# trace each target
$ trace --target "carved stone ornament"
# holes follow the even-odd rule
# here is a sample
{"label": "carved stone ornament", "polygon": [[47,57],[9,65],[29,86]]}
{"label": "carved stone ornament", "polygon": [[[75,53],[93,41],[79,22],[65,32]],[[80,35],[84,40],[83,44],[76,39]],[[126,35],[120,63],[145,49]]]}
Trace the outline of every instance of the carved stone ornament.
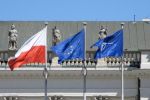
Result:
{"label": "carved stone ornament", "polygon": [[15,30],[15,25],[13,24],[12,23],[11,28],[9,31],[8,36],[9,45],[8,43],[8,49],[11,50],[17,50],[17,41],[18,33],[16,29]]}
{"label": "carved stone ornament", "polygon": [[63,100],[65,99],[61,96],[53,96],[49,97],[49,100]]}

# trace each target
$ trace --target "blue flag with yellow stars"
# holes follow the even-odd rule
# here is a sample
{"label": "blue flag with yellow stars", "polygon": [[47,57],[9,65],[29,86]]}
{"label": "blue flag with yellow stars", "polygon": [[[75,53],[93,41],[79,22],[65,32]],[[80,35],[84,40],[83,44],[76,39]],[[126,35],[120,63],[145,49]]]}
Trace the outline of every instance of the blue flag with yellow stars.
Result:
{"label": "blue flag with yellow stars", "polygon": [[85,45],[84,47],[85,43],[85,32],[83,28],[81,31],[69,38],[61,42],[56,45],[51,47],[51,49],[59,58],[58,64],[59,62],[59,64],[63,62],[62,61],[68,60],[77,59],[77,58],[83,60],[84,58]]}

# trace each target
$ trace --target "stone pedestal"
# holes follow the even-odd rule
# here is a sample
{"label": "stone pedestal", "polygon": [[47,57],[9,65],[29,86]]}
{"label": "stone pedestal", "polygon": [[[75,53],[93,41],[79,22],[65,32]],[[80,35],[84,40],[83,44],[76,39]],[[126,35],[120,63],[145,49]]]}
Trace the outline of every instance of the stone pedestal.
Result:
{"label": "stone pedestal", "polygon": [[54,67],[61,67],[60,63],[59,65],[58,62],[59,58],[58,57],[54,57],[52,60],[52,62],[51,66]]}
{"label": "stone pedestal", "polygon": [[106,61],[104,61],[104,58],[99,59],[97,60],[97,64],[96,67],[106,67],[107,65]]}
{"label": "stone pedestal", "polygon": [[15,50],[9,50],[8,53],[8,57],[14,57],[16,52],[18,51]]}

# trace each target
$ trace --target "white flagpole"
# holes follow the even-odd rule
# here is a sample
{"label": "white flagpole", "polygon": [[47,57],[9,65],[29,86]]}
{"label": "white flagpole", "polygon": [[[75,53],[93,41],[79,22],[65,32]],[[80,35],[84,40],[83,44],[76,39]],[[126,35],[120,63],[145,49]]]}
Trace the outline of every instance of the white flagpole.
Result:
{"label": "white flagpole", "polygon": [[85,38],[84,45],[85,46],[84,49],[84,66],[82,70],[83,78],[84,78],[83,81],[83,97],[84,99],[82,100],[86,100],[86,78],[87,74],[86,63],[85,65],[86,61],[86,27],[87,23],[85,22],[83,22],[84,29],[85,33],[85,37],[83,38]]}
{"label": "white flagpole", "polygon": [[[121,97],[122,99],[120,100],[124,100],[124,54],[122,55],[121,68],[121,77],[122,75],[121,80],[122,80],[121,83],[121,93],[122,93]],[[124,23],[121,23],[121,28],[124,29]]]}
{"label": "white flagpole", "polygon": [[47,100],[47,80],[48,76],[47,63],[47,27],[48,23],[46,22],[45,21],[46,33],[46,40],[45,53],[45,66],[44,71],[45,85],[45,100]]}

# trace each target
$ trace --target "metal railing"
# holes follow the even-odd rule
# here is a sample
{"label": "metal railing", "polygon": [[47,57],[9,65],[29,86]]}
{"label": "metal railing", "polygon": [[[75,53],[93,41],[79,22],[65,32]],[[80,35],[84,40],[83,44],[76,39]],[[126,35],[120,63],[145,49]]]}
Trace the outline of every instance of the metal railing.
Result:
{"label": "metal railing", "polygon": [[[85,61],[80,60],[80,59],[69,60],[62,62],[61,66],[64,67],[79,67],[83,66],[83,65],[84,61],[86,65],[88,67],[95,67],[99,65],[102,65],[100,64],[97,63],[103,63],[101,62],[105,63],[105,65],[105,66],[109,67],[117,67],[121,65],[121,58],[117,58],[109,57],[101,59],[104,61],[100,62],[99,61],[94,59],[94,57],[95,51],[87,51],[86,53],[86,57],[87,57]],[[124,65],[127,67],[133,67],[140,68],[141,58],[141,52],[137,51],[125,51],[124,54]],[[7,67],[8,65],[8,58],[14,56],[16,52],[17,51],[0,51],[0,67]],[[54,57],[58,57],[56,55],[51,52],[53,51],[48,51],[48,65],[52,64],[52,60]],[[44,64],[35,63],[31,63],[31,64],[24,65],[27,67],[38,67],[44,65]],[[104,64],[103,64],[102,64],[103,66],[99,66],[102,67],[104,66]]]}

